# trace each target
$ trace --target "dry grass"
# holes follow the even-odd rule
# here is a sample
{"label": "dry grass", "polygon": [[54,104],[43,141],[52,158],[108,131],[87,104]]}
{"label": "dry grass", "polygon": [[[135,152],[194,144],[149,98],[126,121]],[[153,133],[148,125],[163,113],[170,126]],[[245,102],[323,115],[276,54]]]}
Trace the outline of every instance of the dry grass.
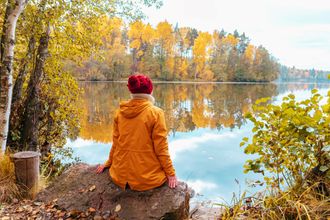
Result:
{"label": "dry grass", "polygon": [[16,185],[15,180],[15,174],[14,167],[13,163],[12,163],[9,155],[0,153],[0,204],[5,202],[9,203],[15,198],[20,198],[21,194],[20,193],[19,187]]}
{"label": "dry grass", "polygon": [[[226,205],[220,205],[224,207],[224,211],[220,219],[226,220],[227,219],[263,219],[278,220],[282,219],[313,220],[330,220],[330,199],[329,195],[325,195],[318,190],[319,182],[318,182],[308,187],[289,189],[287,191],[274,193],[272,192],[267,192],[259,196],[246,198],[244,194],[240,198],[236,199],[234,204],[230,206]],[[329,187],[330,185],[330,181],[326,180],[325,184]]]}

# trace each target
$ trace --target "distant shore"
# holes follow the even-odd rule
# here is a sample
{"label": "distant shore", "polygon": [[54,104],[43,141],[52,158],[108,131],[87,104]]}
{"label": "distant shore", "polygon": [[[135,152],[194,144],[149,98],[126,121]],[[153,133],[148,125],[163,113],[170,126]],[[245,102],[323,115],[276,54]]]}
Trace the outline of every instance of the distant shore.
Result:
{"label": "distant shore", "polygon": [[[321,82],[313,82],[295,81],[285,81],[287,82],[280,81],[260,82],[253,82],[237,81],[239,82],[233,81],[224,82],[220,81],[171,81],[157,80],[153,80],[153,83],[160,84],[316,84],[314,83],[321,84],[330,84],[330,80],[329,82],[319,81]],[[107,83],[111,82],[120,83],[127,83],[127,80],[76,80],[79,82],[85,82],[92,83],[90,82],[101,83]]]}

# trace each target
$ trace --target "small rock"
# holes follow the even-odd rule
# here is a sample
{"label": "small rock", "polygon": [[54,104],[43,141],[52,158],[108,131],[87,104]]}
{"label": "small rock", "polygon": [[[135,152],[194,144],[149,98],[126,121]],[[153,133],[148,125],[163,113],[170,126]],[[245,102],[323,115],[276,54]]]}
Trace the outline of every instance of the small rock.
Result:
{"label": "small rock", "polygon": [[13,204],[16,204],[20,201],[18,199],[14,198],[13,200]]}
{"label": "small rock", "polygon": [[105,211],[103,214],[103,219],[109,219],[111,214],[111,212],[109,211]]}

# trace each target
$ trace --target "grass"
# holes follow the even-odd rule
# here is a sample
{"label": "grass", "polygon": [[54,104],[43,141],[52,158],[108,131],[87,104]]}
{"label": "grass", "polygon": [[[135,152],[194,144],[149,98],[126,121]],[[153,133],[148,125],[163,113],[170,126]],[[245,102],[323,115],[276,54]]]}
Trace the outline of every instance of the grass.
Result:
{"label": "grass", "polygon": [[3,203],[10,203],[15,198],[20,198],[21,196],[19,188],[16,184],[15,181],[15,174],[14,165],[11,160],[9,155],[7,154],[2,154],[0,151],[0,204]]}
{"label": "grass", "polygon": [[330,190],[330,180],[325,178],[322,182],[316,182],[309,186],[298,186],[288,189],[285,191],[279,191],[269,190],[263,193],[259,193],[257,196],[245,197],[245,192],[238,198],[233,199],[234,203],[230,206],[226,204],[216,204],[225,208],[220,218],[221,220],[248,219],[263,219],[278,220],[282,219],[295,220],[330,220],[330,199],[329,194],[320,191],[320,183],[324,185]]}

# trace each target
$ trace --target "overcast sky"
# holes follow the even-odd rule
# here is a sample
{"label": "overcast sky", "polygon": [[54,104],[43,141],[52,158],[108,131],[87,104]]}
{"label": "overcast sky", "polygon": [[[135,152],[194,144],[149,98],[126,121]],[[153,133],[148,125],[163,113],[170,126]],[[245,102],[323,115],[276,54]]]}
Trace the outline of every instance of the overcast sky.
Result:
{"label": "overcast sky", "polygon": [[164,0],[164,6],[159,9],[149,8],[144,11],[148,17],[147,21],[154,25],[161,21],[166,20],[175,25],[177,22],[180,27],[185,26],[193,27],[203,31],[211,31],[223,28],[226,32],[231,32],[236,29],[241,33],[244,31],[254,45],[263,45],[283,64],[300,68],[313,68],[326,70],[330,70],[330,0]]}

